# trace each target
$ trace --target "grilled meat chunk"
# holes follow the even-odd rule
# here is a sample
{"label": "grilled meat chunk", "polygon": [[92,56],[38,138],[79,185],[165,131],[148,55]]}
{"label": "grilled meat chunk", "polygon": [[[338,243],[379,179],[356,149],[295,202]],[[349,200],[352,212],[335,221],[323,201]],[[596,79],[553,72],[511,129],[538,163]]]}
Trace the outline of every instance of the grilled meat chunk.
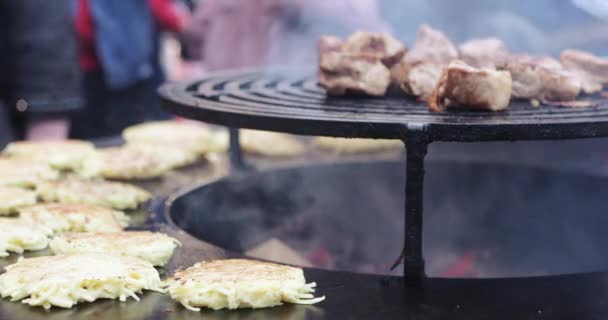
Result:
{"label": "grilled meat chunk", "polygon": [[550,56],[537,56],[531,58],[531,61],[545,68],[555,70],[562,70],[564,69],[561,63],[556,59]]}
{"label": "grilled meat chunk", "polygon": [[549,69],[563,69],[562,64],[556,59],[550,56],[536,55],[532,55],[525,53],[510,53],[497,56],[496,61],[497,66],[503,65],[510,62],[523,63],[527,63],[532,64],[543,67]]}
{"label": "grilled meat chunk", "polygon": [[430,96],[444,69],[446,64],[431,62],[420,62],[412,64],[403,61],[391,68],[391,81],[396,84],[407,94],[419,97],[422,100],[426,100]]}
{"label": "grilled meat chunk", "polygon": [[390,83],[390,72],[378,57],[361,54],[356,54],[339,51],[334,51],[325,53],[320,56],[318,78],[320,85],[327,90],[327,93],[331,95],[343,95],[349,92],[354,92],[363,93],[374,96],[384,96]]}
{"label": "grilled meat chunk", "polygon": [[575,74],[580,79],[582,89],[585,93],[590,94],[601,91],[604,85],[608,83],[608,58],[602,58],[587,52],[578,50],[569,49],[563,51],[560,56],[560,61],[565,68]]}
{"label": "grilled meat chunk", "polygon": [[582,91],[587,94],[592,94],[597,93],[602,91],[603,87],[602,83],[598,81],[595,77],[589,75],[582,72],[573,71],[575,75],[576,75],[580,82],[581,88]]}
{"label": "grilled meat chunk", "polygon": [[469,65],[476,67],[494,68],[497,58],[508,54],[506,47],[500,39],[492,37],[491,38],[475,39],[467,41],[459,46],[459,50],[460,58]]}
{"label": "grilled meat chunk", "polygon": [[429,101],[429,108],[434,111],[442,111],[448,108],[463,108],[496,111],[504,110],[508,105],[510,100],[512,84],[511,75],[505,71],[499,71],[488,69],[481,69],[469,66],[460,61],[454,61],[444,70],[439,82],[435,88]]}
{"label": "grilled meat chunk", "polygon": [[511,75],[512,79],[512,94],[513,98],[531,99],[539,98],[543,90],[543,86],[540,75],[537,71],[539,67],[538,64],[532,63],[530,59],[526,56],[521,56],[513,55],[505,58],[497,64],[496,69],[508,71]]}
{"label": "grilled meat chunk", "polygon": [[416,40],[413,47],[408,53],[406,57],[406,61],[411,64],[419,62],[428,62],[443,63],[447,64],[453,60],[458,58],[458,51],[451,41],[440,31],[434,29],[427,25],[421,25],[418,31]]}
{"label": "grilled meat chunk", "polygon": [[345,42],[343,48],[346,52],[363,54],[378,57],[387,68],[390,68],[401,60],[406,52],[406,48],[404,44],[388,33],[374,33],[359,31],[352,34]]}
{"label": "grilled meat chunk", "polygon": [[525,54],[515,54],[507,56],[497,63],[497,69],[509,71],[511,75],[513,83],[512,88],[512,94],[513,98],[565,101],[574,100],[580,92],[581,85],[578,77],[564,69],[558,61],[550,57],[535,57]]}
{"label": "grilled meat chunk", "polygon": [[542,93],[540,97],[541,101],[547,100],[558,101],[570,101],[575,100],[581,90],[581,83],[578,77],[571,73],[565,70],[557,70],[540,67],[539,72],[543,88]]}
{"label": "grilled meat chunk", "polygon": [[396,83],[405,93],[416,96],[423,100],[425,100],[429,98],[439,79],[443,70],[448,63],[458,58],[458,52],[455,47],[447,37],[440,31],[434,29],[427,25],[422,25],[418,31],[416,42],[413,47],[398,64],[391,68],[391,75],[393,83]]}
{"label": "grilled meat chunk", "polygon": [[343,95],[350,91],[376,96],[381,96],[385,94],[390,83],[390,68],[402,59],[406,51],[406,47],[399,41],[387,33],[372,33],[360,31],[352,34],[346,41],[342,41],[338,38],[329,36],[322,36],[318,41],[319,61],[319,67],[318,78],[321,86],[325,88],[330,95]]}

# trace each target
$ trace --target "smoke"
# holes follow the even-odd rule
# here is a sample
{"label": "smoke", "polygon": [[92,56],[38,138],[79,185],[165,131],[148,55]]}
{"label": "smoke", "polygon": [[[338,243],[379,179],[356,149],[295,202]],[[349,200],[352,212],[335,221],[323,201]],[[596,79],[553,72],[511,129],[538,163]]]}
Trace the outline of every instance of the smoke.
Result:
{"label": "smoke", "polygon": [[419,24],[427,23],[442,30],[456,43],[473,38],[493,36],[501,38],[512,51],[558,55],[561,50],[571,47],[577,47],[602,55],[608,55],[608,25],[597,18],[608,19],[608,3],[602,0],[514,0],[510,1],[486,0],[408,0],[330,1],[310,0],[306,5],[289,10],[273,27],[273,39],[268,60],[269,64],[293,65],[314,64],[316,57],[316,39],[323,34],[331,34],[343,37],[358,29],[374,31],[390,31],[409,46],[414,42]]}
{"label": "smoke", "polygon": [[579,8],[596,17],[601,19],[608,20],[608,3],[604,0],[573,0],[574,4]]}

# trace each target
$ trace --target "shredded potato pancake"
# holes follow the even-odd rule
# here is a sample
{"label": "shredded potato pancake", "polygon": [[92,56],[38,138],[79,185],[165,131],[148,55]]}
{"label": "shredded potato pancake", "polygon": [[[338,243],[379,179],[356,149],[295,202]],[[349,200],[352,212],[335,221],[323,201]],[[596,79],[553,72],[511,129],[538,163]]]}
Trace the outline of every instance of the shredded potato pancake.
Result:
{"label": "shredded potato pancake", "polygon": [[325,297],[314,298],[315,283],[306,283],[303,270],[299,268],[252,260],[236,259],[201,262],[183,271],[178,271],[170,278],[165,281],[164,285],[168,290],[172,298],[180,303],[189,310],[198,311],[203,307],[214,309],[260,308],[276,306],[286,302],[300,304],[312,304],[323,301]]}
{"label": "shredded potato pancake", "polygon": [[144,290],[152,290],[162,292],[159,274],[150,263],[137,258],[94,253],[65,255],[41,257],[21,260],[15,264],[6,267],[6,273],[0,275],[0,293],[3,298],[10,297],[12,301],[22,300],[23,303],[32,306],[41,306],[48,309],[54,306],[65,308],[70,308],[80,302],[92,302],[100,298],[117,299],[124,302],[129,297],[139,300],[136,293],[140,293]]}

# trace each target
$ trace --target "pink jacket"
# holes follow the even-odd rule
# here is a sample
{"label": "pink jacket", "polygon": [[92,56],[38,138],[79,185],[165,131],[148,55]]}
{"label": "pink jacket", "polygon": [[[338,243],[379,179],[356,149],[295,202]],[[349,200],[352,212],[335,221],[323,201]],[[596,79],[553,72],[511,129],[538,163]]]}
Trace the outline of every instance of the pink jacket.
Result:
{"label": "pink jacket", "polygon": [[193,45],[194,52],[199,54],[208,70],[249,67],[273,64],[300,63],[307,61],[314,61],[314,55],[317,35],[309,35],[288,43],[287,38],[299,31],[290,30],[290,19],[306,12],[304,19],[313,14],[339,24],[348,30],[363,29],[374,31],[385,31],[389,29],[380,18],[376,0],[208,0],[200,0],[190,28],[187,33]]}

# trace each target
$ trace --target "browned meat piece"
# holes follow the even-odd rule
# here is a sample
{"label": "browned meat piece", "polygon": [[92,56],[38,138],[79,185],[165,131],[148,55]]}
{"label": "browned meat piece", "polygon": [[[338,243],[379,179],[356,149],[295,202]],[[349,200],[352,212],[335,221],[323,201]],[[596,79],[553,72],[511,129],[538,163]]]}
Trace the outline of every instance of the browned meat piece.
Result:
{"label": "browned meat piece", "polygon": [[360,54],[354,54],[340,51],[326,52],[320,56],[318,78],[320,85],[326,89],[328,94],[333,95],[343,95],[349,91],[363,93],[375,96],[384,96],[390,83],[390,73],[388,69],[377,57]]}
{"label": "browned meat piece", "polygon": [[359,53],[377,57],[389,68],[399,62],[406,53],[406,48],[404,44],[388,33],[374,33],[359,31],[354,33],[345,41],[344,48],[345,51],[353,53]]}
{"label": "browned meat piece", "polygon": [[430,96],[436,84],[441,76],[442,72],[446,65],[432,62],[419,62],[414,64],[410,64],[402,60],[401,62],[391,68],[391,81],[400,87],[407,94],[419,97],[420,100],[427,100]]}
{"label": "browned meat piece", "polygon": [[380,96],[385,94],[390,83],[390,72],[388,68],[401,60],[406,51],[405,46],[391,35],[382,33],[356,32],[343,42],[339,38],[330,36],[322,36],[318,41],[319,59],[319,71],[318,78],[321,85],[332,95],[343,95],[350,91],[363,93],[371,95]]}
{"label": "browned meat piece", "polygon": [[325,53],[334,51],[338,51],[342,50],[344,44],[342,40],[340,38],[333,36],[324,36],[326,35],[319,37],[318,44],[318,50],[319,56],[320,56]]}
{"label": "browned meat piece", "polygon": [[556,59],[550,56],[536,56],[538,57],[533,57],[531,61],[534,63],[536,63],[541,66],[548,69],[558,70],[562,70],[564,69],[561,63]]}
{"label": "browned meat piece", "polygon": [[[374,33],[359,31],[354,33],[345,41],[344,48],[345,52],[358,53],[373,56],[379,58],[386,67],[392,70],[402,60],[407,50],[404,44],[388,33]],[[397,82],[393,81],[391,75],[391,83],[397,84]]]}
{"label": "browned meat piece", "polygon": [[506,71],[498,71],[490,69],[481,69],[469,66],[460,61],[455,61],[450,63],[443,73],[429,100],[429,108],[434,111],[442,111],[448,108],[463,108],[493,111],[499,111],[503,110],[508,106],[510,99],[512,82],[510,73]]}
{"label": "browned meat piece", "polygon": [[423,24],[418,31],[416,42],[413,47],[398,64],[391,68],[391,75],[393,83],[397,84],[405,93],[419,97],[422,100],[427,100],[438,82],[442,72],[446,65],[453,60],[458,58],[458,53],[455,47],[447,37],[441,32]]}
{"label": "browned meat piece", "polygon": [[500,39],[491,37],[493,38],[476,39],[470,40],[460,45],[459,48],[460,58],[469,65],[476,67],[494,68],[497,58],[508,54],[506,47]]}
{"label": "browned meat piece", "polygon": [[507,54],[499,55],[496,60],[496,65],[498,65],[510,62],[524,63],[528,63],[544,67],[550,69],[564,69],[561,63],[556,59],[550,56],[546,56],[540,55],[541,56],[532,55],[525,53],[509,53]]}
{"label": "browned meat piece", "polygon": [[593,94],[602,91],[603,87],[602,83],[600,82],[594,77],[582,72],[573,71],[573,72],[578,78],[580,82],[582,91],[587,94]]}
{"label": "browned meat piece", "polygon": [[560,56],[561,64],[568,70],[574,73],[580,79],[582,88],[585,93],[590,94],[600,92],[605,84],[608,84],[608,59],[599,57],[587,52],[578,50],[569,49],[563,51]]}
{"label": "browned meat piece", "polygon": [[525,54],[514,54],[506,57],[497,63],[497,69],[510,71],[512,79],[512,96],[515,98],[544,100],[558,100],[565,101],[574,100],[580,91],[580,81],[575,75],[563,69],[560,63],[553,58],[545,56],[535,57]]}
{"label": "browned meat piece", "polygon": [[390,68],[391,81],[396,87],[400,87],[402,83],[407,83],[409,74],[410,65],[405,61],[404,56],[399,62]]}
{"label": "browned meat piece", "polygon": [[409,80],[407,86],[413,95],[418,96],[422,99],[426,100],[430,97],[446,66],[447,65],[442,64],[423,62],[413,65],[409,74]]}
{"label": "browned meat piece", "polygon": [[440,31],[434,29],[427,25],[422,25],[418,31],[416,40],[413,47],[406,56],[406,62],[411,63],[415,63],[424,61],[427,62],[444,63],[446,64],[458,58],[458,52],[456,48],[448,38]]}
{"label": "browned meat piece", "polygon": [[543,88],[540,76],[537,70],[539,66],[531,62],[532,58],[527,55],[511,55],[506,57],[496,64],[497,69],[510,72],[512,79],[512,95],[514,98],[531,99],[535,99],[540,98]]}
{"label": "browned meat piece", "polygon": [[564,67],[568,69],[580,69],[590,74],[591,74],[604,84],[608,82],[608,58],[599,57],[587,52],[578,50],[568,49],[570,50],[564,50],[561,54],[560,59]]}
{"label": "browned meat piece", "polygon": [[581,90],[581,83],[578,77],[571,73],[565,70],[557,70],[540,67],[538,70],[543,88],[540,98],[542,100],[565,101],[570,101],[575,100]]}

